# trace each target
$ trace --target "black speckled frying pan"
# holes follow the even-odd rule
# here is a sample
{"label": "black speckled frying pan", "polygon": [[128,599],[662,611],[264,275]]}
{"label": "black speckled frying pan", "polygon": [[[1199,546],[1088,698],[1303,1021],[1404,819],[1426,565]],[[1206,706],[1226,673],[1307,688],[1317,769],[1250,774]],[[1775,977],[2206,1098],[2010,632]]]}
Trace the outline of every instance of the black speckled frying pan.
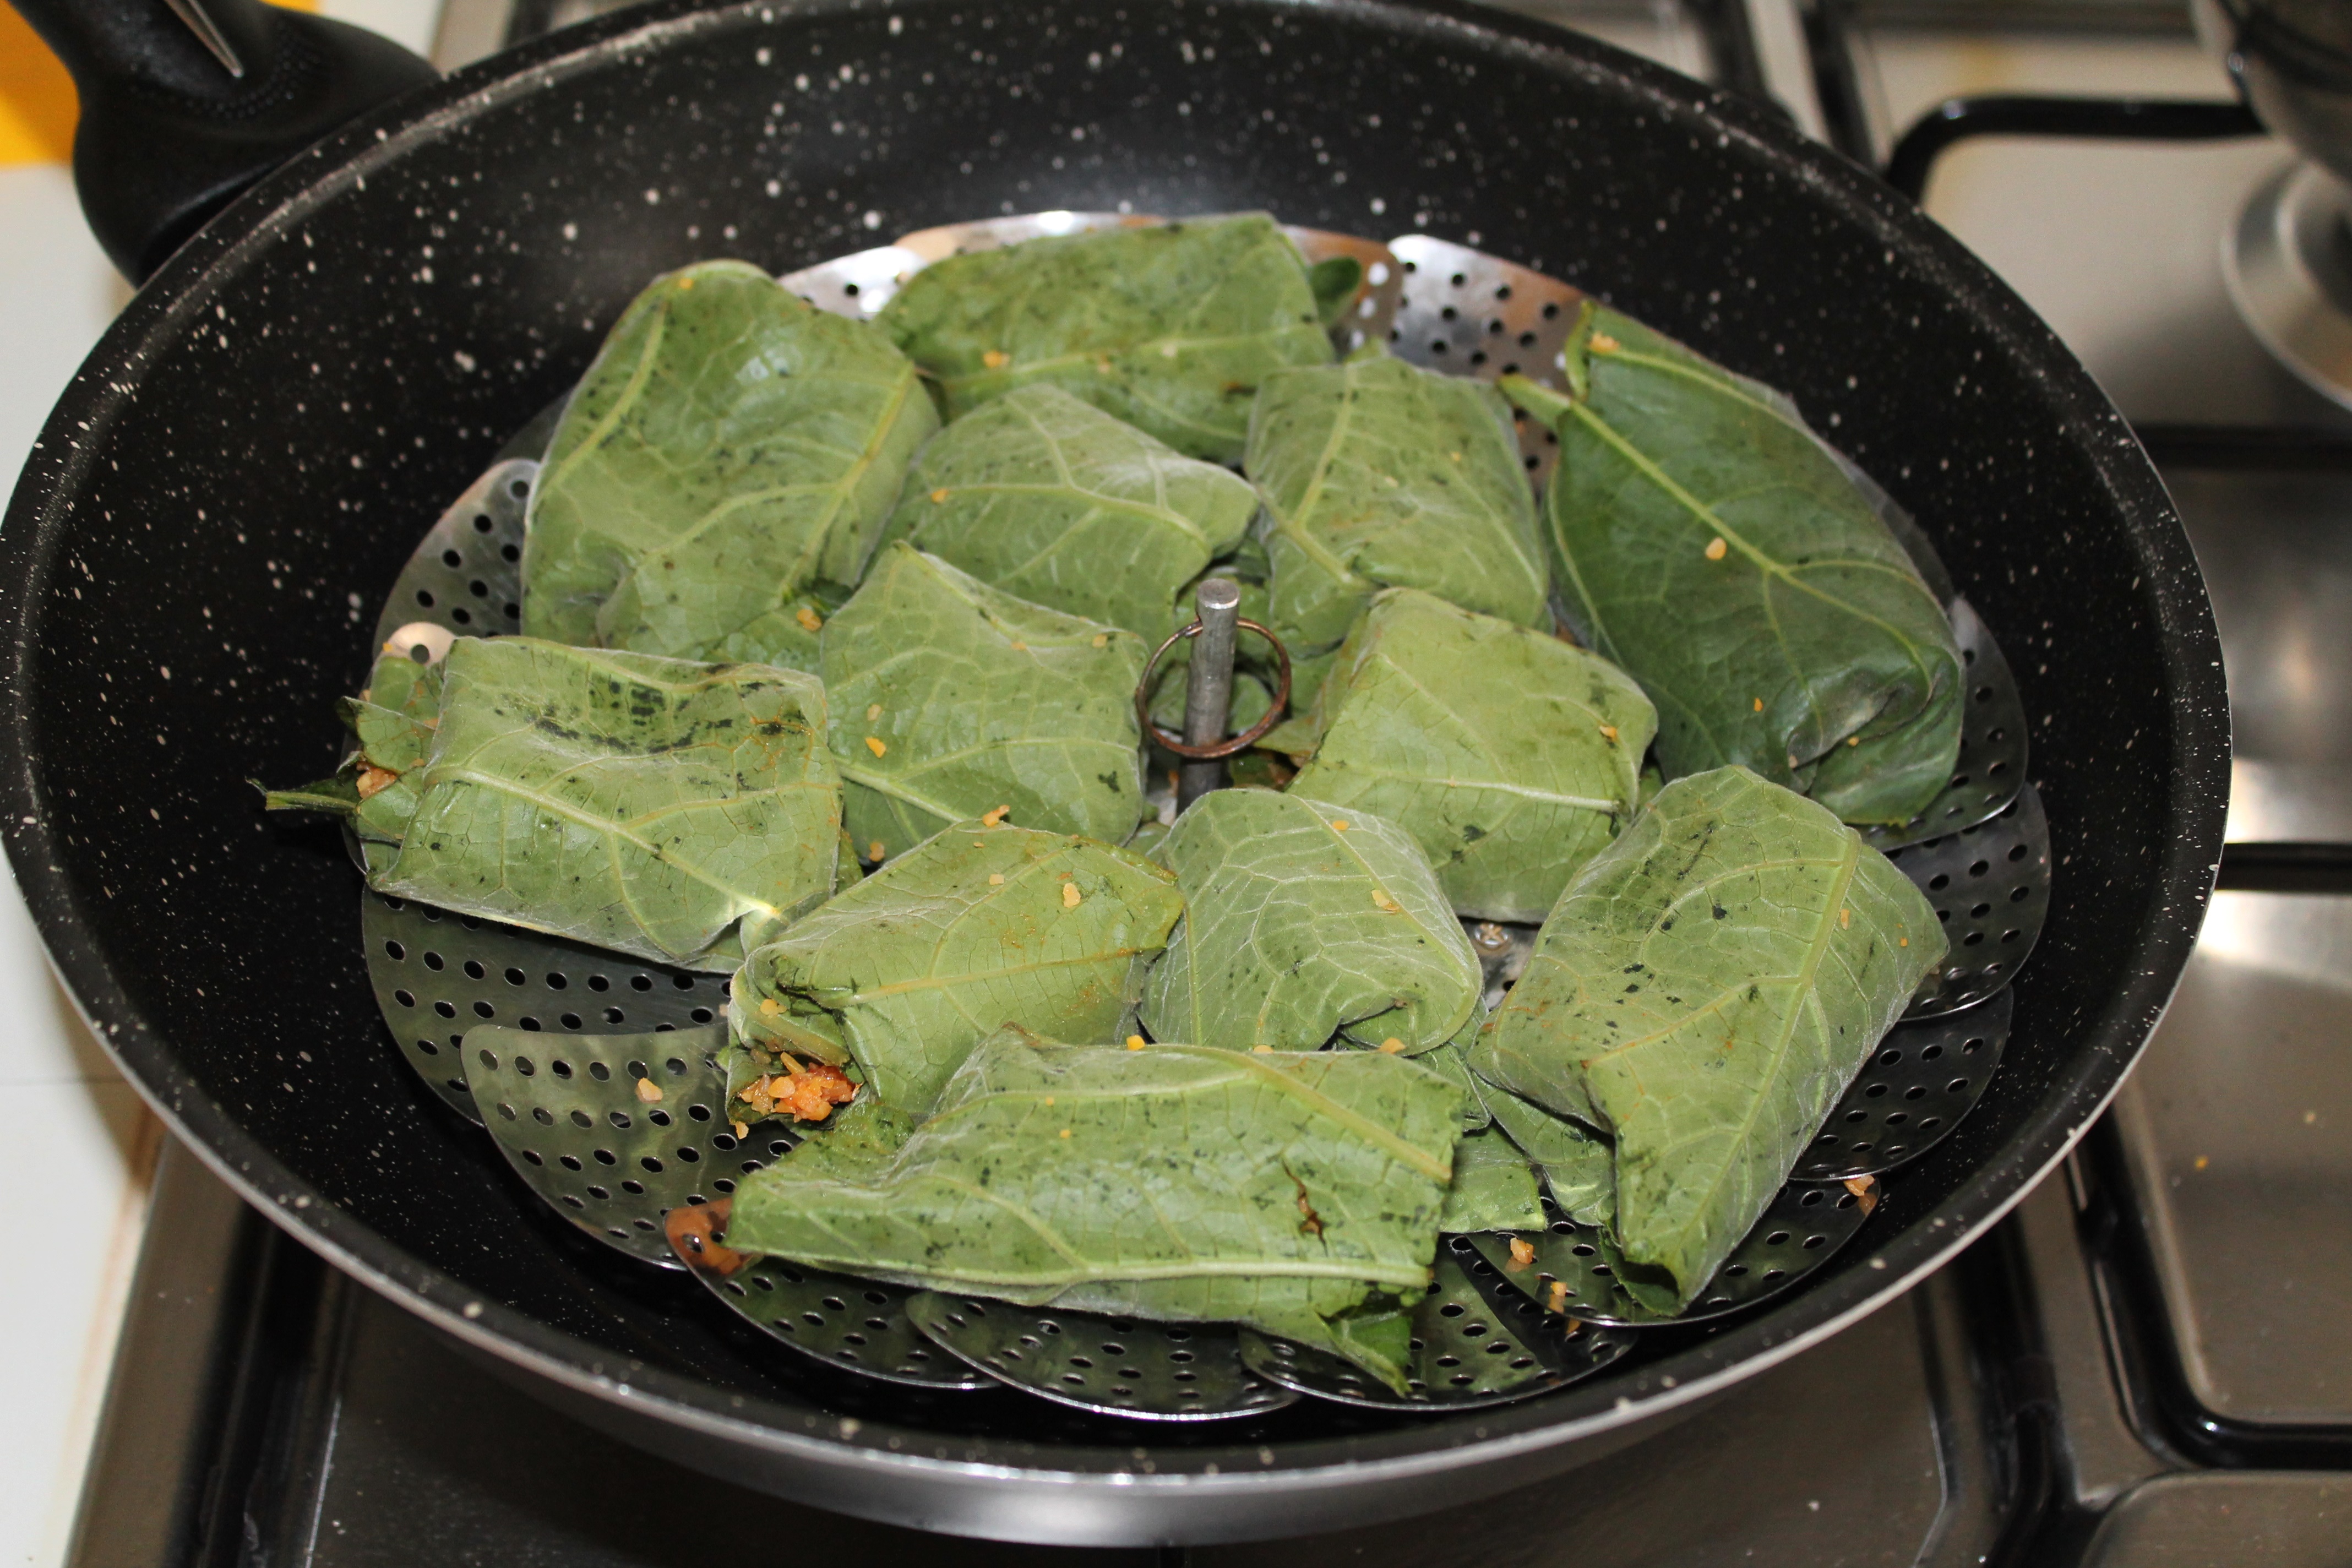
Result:
{"label": "black speckled frying pan", "polygon": [[[60,970],[99,1033],[163,1114],[251,1199],[310,1245],[608,1428],[711,1469],[865,1515],[983,1535],[1066,1542],[1208,1542],[1365,1522],[1497,1491],[1612,1447],[1879,1306],[1988,1226],[2048,1170],[2114,1091],[2165,1005],[2196,932],[2221,837],[2229,748],[2220,654],[2197,569],[2155,473],[2088,375],[1988,270],[1889,190],[1759,113],[1594,42],[1465,5],[1139,0],[657,5],[552,37],[392,101],[269,175],[162,265],[65,395],[0,527],[0,803],[11,858]],[[1895,1183],[1873,1228],[1795,1291],[1542,1399],[1446,1417],[1411,1418],[1308,1402],[1236,1424],[1141,1427],[994,1393],[937,1394],[846,1379],[757,1342],[686,1278],[657,1276],[590,1241],[519,1189],[494,1149],[429,1095],[383,1037],[359,950],[352,872],[331,834],[263,817],[247,779],[313,777],[335,760],[320,715],[363,678],[374,610],[425,529],[520,425],[576,377],[624,302],[654,272],[722,253],[784,271],[918,227],[993,214],[1119,207],[1170,214],[1265,208],[1289,223],[1373,235],[1418,228],[1542,268],[1780,387],[1916,514],[2017,668],[2057,854],[2054,900],[1998,1078],[1968,1121]]]}

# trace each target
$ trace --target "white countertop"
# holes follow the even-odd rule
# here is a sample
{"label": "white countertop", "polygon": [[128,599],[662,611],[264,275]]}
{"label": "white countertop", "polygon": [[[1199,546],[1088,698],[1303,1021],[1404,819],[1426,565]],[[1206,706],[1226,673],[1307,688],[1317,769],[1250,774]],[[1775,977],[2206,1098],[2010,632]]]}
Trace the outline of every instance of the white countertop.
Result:
{"label": "white countertop", "polygon": [[[0,1402],[0,1568],[51,1568],[63,1563],[144,1217],[146,1185],[162,1128],[96,1045],[56,981],[13,881],[0,887],[0,1189],[12,1193],[41,1234],[6,1250],[0,1267],[0,1342],[11,1347],[11,1367]],[[72,119],[62,76],[14,12],[0,6],[0,472],[14,480],[55,400],[130,293],[86,231],[63,154]],[[421,52],[428,50],[440,0],[326,0],[305,7],[373,27]]]}
{"label": "white countertop", "polygon": [[[53,975],[13,881],[0,889],[0,1182],[55,1226],[71,1215],[79,1225],[52,1231],[49,1245],[11,1247],[0,1264],[0,1341],[18,1348],[0,1432],[0,1563],[8,1568],[61,1563],[78,1498],[79,1479],[109,1371],[114,1334],[144,1215],[145,1184],[160,1128],[83,1026]],[[0,168],[0,334],[10,373],[0,380],[0,472],[17,473],[53,401],[129,293],[84,228],[68,170],[47,162]]]}

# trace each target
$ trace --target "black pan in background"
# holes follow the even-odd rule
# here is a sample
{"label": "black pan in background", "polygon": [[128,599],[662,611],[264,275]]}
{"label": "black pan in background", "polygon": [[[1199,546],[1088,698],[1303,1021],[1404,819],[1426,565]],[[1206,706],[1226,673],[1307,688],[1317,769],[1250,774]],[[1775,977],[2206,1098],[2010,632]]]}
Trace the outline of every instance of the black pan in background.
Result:
{"label": "black pan in background", "polygon": [[[1867,1312],[1988,1226],[2044,1173],[2109,1097],[2168,999],[2201,917],[2223,819],[2228,744],[2220,653],[2196,566],[2152,468],[2094,384],[2012,293],[1907,203],[1763,114],[1595,42],[1465,5],[915,0],[889,7],[824,0],[812,5],[655,6],[551,37],[412,96],[302,155],[199,234],[132,301],[58,405],[0,530],[0,806],[14,867],[67,983],[135,1082],[240,1190],[314,1247],[600,1425],[717,1471],[863,1515],[975,1534],[1067,1542],[1202,1541],[1299,1532],[1458,1502],[1572,1465]],[[1244,1426],[1150,1427],[1059,1415],[1011,1394],[920,1398],[793,1362],[705,1308],[697,1289],[599,1248],[516,1186],[489,1143],[434,1103],[382,1036],[359,950],[352,875],[329,831],[263,817],[248,780],[315,777],[335,761],[321,717],[364,677],[376,605],[425,528],[516,426],[577,376],[623,304],[653,272],[725,253],[783,271],[917,227],[1004,212],[1122,205],[1165,214],[1265,207],[1288,222],[1378,236],[1425,227],[1569,279],[1782,388],[1916,515],[2016,666],[2057,848],[2055,899],[2000,1072],[1974,1115],[1904,1175],[1859,1243],[1759,1317],[1681,1338],[1673,1354],[1525,1405],[1424,1421],[1301,1405]]]}

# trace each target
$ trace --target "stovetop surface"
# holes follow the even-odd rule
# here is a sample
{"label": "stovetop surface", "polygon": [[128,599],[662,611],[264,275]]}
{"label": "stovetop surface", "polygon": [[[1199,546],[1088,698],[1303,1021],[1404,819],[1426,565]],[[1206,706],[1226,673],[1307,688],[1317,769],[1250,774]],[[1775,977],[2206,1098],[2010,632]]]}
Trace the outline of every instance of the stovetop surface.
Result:
{"label": "stovetop surface", "polygon": [[[1401,1524],[1260,1545],[1121,1552],[996,1545],[871,1524],[682,1470],[556,1415],[457,1346],[278,1239],[180,1151],[166,1158],[73,1561],[105,1565],[702,1564],[747,1549],[942,1567],[1045,1558],[1299,1568],[1333,1564],[2094,1564],[2128,1568],[2352,1563],[2352,881],[2267,891],[2258,867],[2219,895],[2180,992],[2139,1069],[2080,1151],[1993,1234],[1911,1295],[1653,1438],[1534,1487]],[[1996,266],[2081,353],[2158,456],[2209,579],[2227,661],[2236,739],[2231,843],[2352,841],[2352,418],[2273,365],[2233,314],[2221,286],[2220,237],[2249,190],[2289,155],[2267,138],[2183,145],[2004,138],[1963,143],[1936,166],[1927,208]],[[2226,95],[2177,5],[2148,0],[1514,0],[1688,70],[1769,94],[1850,155],[1881,163],[1902,130],[1944,97],[1982,91]],[[596,10],[596,0],[483,0],[520,32]]]}
{"label": "stovetop surface", "polygon": [[[702,1568],[765,1538],[803,1561],[924,1563],[937,1568],[1050,1561],[1239,1568],[1481,1563],[1524,1565],[1748,1563],[1819,1568],[1832,1564],[1976,1563],[1993,1549],[2002,1517],[1999,1420],[1971,1364],[1974,1317],[1994,1305],[2001,1281],[1971,1266],[1951,1270],[1829,1343],[1754,1379],[1662,1436],[1538,1485],[1414,1521],[1307,1539],[1177,1551],[1046,1548],[963,1540],[866,1521],[732,1486],[635,1450],[549,1409],[472,1352],[323,1266],[250,1214],[184,1150],[171,1150],[159,1174],[155,1228],[124,1341],[139,1349],[98,1457],[120,1510],[95,1493],[77,1561],[362,1568],[478,1564],[511,1568]],[[191,1343],[213,1346],[209,1371],[192,1371]]]}

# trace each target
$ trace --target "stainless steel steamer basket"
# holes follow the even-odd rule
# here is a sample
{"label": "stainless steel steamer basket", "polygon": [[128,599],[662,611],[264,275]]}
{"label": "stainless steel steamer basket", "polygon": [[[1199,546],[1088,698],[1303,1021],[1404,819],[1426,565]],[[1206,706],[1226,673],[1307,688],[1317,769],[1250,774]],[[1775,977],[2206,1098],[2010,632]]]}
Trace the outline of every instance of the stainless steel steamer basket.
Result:
{"label": "stainless steel steamer basket", "polygon": [[[723,980],[363,891],[361,943],[386,1028],[427,1086],[496,1142],[520,1182],[586,1235],[645,1263],[689,1268],[719,1301],[777,1342],[838,1370],[931,1392],[1004,1386],[1091,1413],[1171,1422],[1259,1416],[1305,1395],[1386,1412],[1454,1413],[1537,1397],[1660,1349],[1660,1333],[1750,1310],[1801,1284],[1860,1234],[1886,1192],[1879,1179],[1948,1139],[1990,1087],[2007,1038],[2013,983],[2039,938],[2052,884],[2047,823],[2028,773],[2027,720],[2006,659],[1913,521],[1863,480],[1948,609],[1966,674],[1961,745],[1947,788],[1907,826],[1868,830],[1935,908],[1951,947],[1799,1159],[1794,1176],[1685,1311],[1665,1319],[1622,1291],[1614,1241],[1554,1210],[1528,1260],[1491,1235],[1446,1238],[1428,1297],[1416,1303],[1407,1391],[1400,1394],[1318,1353],[1226,1324],[1166,1325],[940,1296],[772,1258],[754,1263],[716,1243],[736,1185],[798,1142],[798,1127],[728,1121]],[[1329,332],[1341,354],[1375,343],[1432,371],[1488,380],[1517,372],[1564,388],[1563,343],[1585,303],[1579,291],[1530,269],[1418,234],[1387,242],[1294,227],[1287,236],[1308,263],[1352,259],[1361,274]],[[560,409],[535,416],[430,529],[392,588],[370,639],[385,649],[435,664],[461,635],[496,636],[520,623],[526,511]],[[1164,221],[1133,215],[1053,212],[945,226],[793,272],[780,281],[802,299],[853,319],[873,318],[912,273],[945,256],[1032,239]],[[1534,930],[1465,920],[1496,1005],[1532,951]],[[1558,444],[1539,422],[1519,420],[1517,437],[1531,488],[1550,471]],[[1171,822],[1183,795],[1153,789],[1146,800]],[[1136,689],[1137,716],[1148,723],[1150,670]]]}
{"label": "stainless steel steamer basket", "polygon": [[[295,1234],[593,1422],[719,1472],[877,1518],[1013,1539],[1105,1542],[1234,1539],[1365,1521],[1473,1498],[1588,1458],[1851,1322],[1979,1234],[2072,1144],[2147,1038],[2192,942],[2220,839],[2228,748],[2218,649],[2194,564],[2151,468],[2090,381],[2011,294],[1899,199],[1761,114],[1590,41],[1467,5],[1028,3],[981,13],[953,5],[656,7],[554,37],[401,101],[296,159],[193,240],[131,305],[58,407],[2,528],[6,826],[13,862],[67,984],[136,1082],[212,1163]],[[360,679],[365,620],[429,519],[526,416],[575,378],[618,306],[652,273],[724,250],[788,271],[883,233],[987,212],[1117,209],[1265,211],[1328,230],[1406,224],[1566,278],[1789,392],[1914,512],[2019,669],[2059,868],[2000,1075],[1958,1132],[1906,1168],[1873,1229],[1780,1303],[1690,1336],[1665,1358],[1510,1407],[1420,1420],[1295,1405],[1238,1426],[1153,1429],[1004,1405],[954,1409],[764,1358],[693,1299],[517,1201],[503,1164],[382,1048],[350,919],[350,875],[331,838],[259,821],[246,777],[309,777],[331,760],[312,716]]]}

